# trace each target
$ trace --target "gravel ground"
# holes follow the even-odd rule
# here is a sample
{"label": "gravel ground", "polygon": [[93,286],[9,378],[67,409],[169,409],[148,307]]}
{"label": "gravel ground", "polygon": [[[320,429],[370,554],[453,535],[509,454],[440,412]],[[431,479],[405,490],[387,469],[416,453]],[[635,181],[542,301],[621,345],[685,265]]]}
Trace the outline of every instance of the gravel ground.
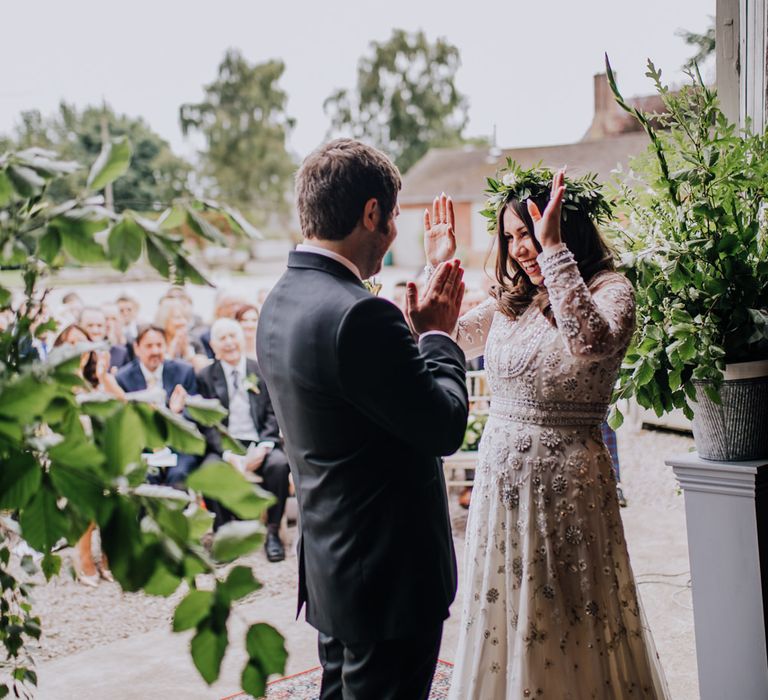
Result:
{"label": "gravel ground", "polygon": [[[637,430],[627,427],[618,434],[623,483],[630,506],[622,512],[632,562],[649,622],[674,700],[696,700],[698,694],[683,496],[679,492],[672,470],[664,465],[664,458],[689,451],[693,443],[689,437],[656,431]],[[43,662],[154,630],[168,629],[174,607],[184,594],[183,590],[166,599],[137,594],[123,594],[117,585],[102,582],[97,589],[87,588],[73,580],[67,572],[48,584],[39,586],[35,592],[35,612],[41,616],[44,633],[36,660]],[[292,555],[280,564],[269,564],[260,550],[237,563],[251,566],[264,587],[240,603],[245,606],[260,598],[280,597],[283,605],[292,605],[293,598],[284,594],[295,590],[296,558]],[[461,557],[466,513],[456,505],[455,494],[452,499],[452,512],[457,551]],[[64,550],[65,569],[72,569],[72,551]],[[288,528],[288,538],[295,538],[295,528]]]}

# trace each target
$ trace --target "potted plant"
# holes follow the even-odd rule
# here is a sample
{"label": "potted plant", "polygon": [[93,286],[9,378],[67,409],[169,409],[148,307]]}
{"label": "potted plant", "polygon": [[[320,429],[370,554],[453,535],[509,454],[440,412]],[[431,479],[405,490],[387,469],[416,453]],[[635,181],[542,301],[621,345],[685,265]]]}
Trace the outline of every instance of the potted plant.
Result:
{"label": "potted plant", "polygon": [[[662,83],[661,74],[649,60],[647,74],[653,81],[665,107],[665,113],[649,115],[629,105],[620,93],[606,56],[609,83],[619,105],[638,119],[650,138],[649,152],[632,162],[630,173],[618,184],[617,203],[626,215],[612,226],[627,274],[636,288],[638,330],[622,366],[615,399],[634,398],[642,407],[654,409],[658,416],[679,407],[693,422],[694,437],[700,457],[729,461],[762,458],[768,456],[768,242],[765,194],[768,183],[768,137],[732,125],[720,109],[715,92],[704,84],[696,67],[688,73],[690,83],[675,93]],[[614,428],[621,424],[622,414],[615,408],[610,420]]]}

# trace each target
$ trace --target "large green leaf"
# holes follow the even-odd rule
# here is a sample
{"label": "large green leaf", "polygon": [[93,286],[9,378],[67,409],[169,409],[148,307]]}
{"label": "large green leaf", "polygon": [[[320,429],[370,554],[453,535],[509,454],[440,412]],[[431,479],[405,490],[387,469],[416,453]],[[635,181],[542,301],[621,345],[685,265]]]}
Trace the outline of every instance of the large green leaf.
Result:
{"label": "large green leaf", "polygon": [[38,241],[38,254],[43,261],[52,264],[61,251],[62,243],[61,236],[57,228],[49,225]]}
{"label": "large green leaf", "polygon": [[100,520],[100,514],[107,515],[103,511],[110,506],[112,502],[104,497],[104,487],[98,475],[91,470],[86,464],[79,468],[53,462],[50,471],[50,477],[53,484],[60,494],[65,497],[79,510],[92,520]]}
{"label": "large green leaf", "polygon": [[145,241],[147,256],[150,263],[164,278],[170,277],[170,262],[168,256],[162,249],[158,243],[154,241],[151,237],[147,237]]}
{"label": "large green leaf", "polygon": [[266,683],[270,674],[284,674],[287,654],[283,637],[272,626],[262,623],[251,625],[246,636],[246,649],[250,657],[241,677],[242,689],[256,697],[261,697],[265,695]]}
{"label": "large green leaf", "polygon": [[12,201],[14,193],[14,188],[8,176],[5,171],[0,170],[0,208],[5,207]]}
{"label": "large green leaf", "polygon": [[187,223],[193,231],[202,237],[214,243],[221,245],[226,245],[227,241],[223,234],[204,217],[201,213],[196,211],[192,206],[187,206]]}
{"label": "large green leaf", "polygon": [[101,245],[95,241],[91,234],[85,231],[80,231],[73,227],[68,227],[60,229],[63,248],[71,257],[80,262],[85,263],[96,263],[103,262],[106,258],[105,252]]}
{"label": "large green leaf", "polygon": [[191,651],[193,660],[203,679],[210,685],[218,678],[221,664],[228,642],[226,629],[217,633],[206,626],[198,631],[191,641]]}
{"label": "large green leaf", "polygon": [[117,475],[124,472],[128,465],[138,463],[145,442],[142,422],[130,404],[126,404],[122,409],[105,420],[104,443],[103,448],[106,459],[106,469],[109,473]]}
{"label": "large green leaf", "polygon": [[45,481],[30,502],[21,512],[20,521],[23,536],[31,547],[40,551],[49,551],[60,539],[68,534],[70,522],[66,515],[57,507],[57,495]]}
{"label": "large green leaf", "polygon": [[261,584],[254,578],[252,570],[248,567],[242,566],[236,566],[230,572],[226,580],[218,585],[218,589],[220,593],[226,597],[229,601],[233,601],[243,597],[261,588]]}
{"label": "large green leaf", "polygon": [[283,637],[276,629],[266,623],[256,623],[249,628],[246,638],[246,649],[250,659],[258,659],[267,674],[284,673],[287,654]]}
{"label": "large green leaf", "polygon": [[10,165],[6,172],[15,190],[24,198],[31,198],[41,190],[45,184],[45,179],[38,174],[33,169],[18,165]]}
{"label": "large green leaf", "polygon": [[100,190],[126,172],[130,165],[132,152],[130,143],[124,138],[118,138],[103,145],[101,152],[91,169],[87,181],[88,188],[95,191]]}
{"label": "large green leaf", "polygon": [[228,413],[221,404],[218,399],[207,399],[200,396],[188,396],[185,405],[187,412],[193,420],[204,426],[211,426],[217,424],[227,417]]}
{"label": "large green leaf", "polygon": [[105,457],[97,447],[93,443],[85,441],[79,441],[65,438],[65,440],[50,449],[49,454],[53,460],[70,467],[95,467],[100,466],[104,463]]}
{"label": "large green leaf", "polygon": [[108,252],[114,266],[121,271],[127,270],[129,266],[140,258],[145,235],[143,230],[136,222],[129,218],[124,218],[111,229],[108,239]]}
{"label": "large green leaf", "polygon": [[41,381],[30,375],[26,375],[19,378],[5,386],[0,394],[0,415],[15,419],[23,424],[31,422],[43,413],[56,393],[57,389],[54,383]]}
{"label": "large green leaf", "polygon": [[155,595],[167,597],[173,594],[178,588],[181,582],[181,578],[171,572],[160,562],[154,572],[144,587],[144,592],[150,595]]}
{"label": "large green leaf", "polygon": [[232,561],[240,556],[250,553],[264,541],[265,529],[262,523],[258,521],[234,521],[225,524],[218,529],[213,539],[212,555],[217,561],[226,562]]}
{"label": "large green leaf", "polygon": [[155,408],[157,420],[161,420],[165,427],[167,445],[179,452],[196,455],[205,455],[206,441],[197,428],[195,424],[173,413],[167,407],[159,406]]}
{"label": "large green leaf", "polygon": [[214,599],[213,591],[192,590],[185,597],[177,607],[174,614],[173,621],[173,630],[178,632],[193,628],[205,618],[209,615]]}
{"label": "large green leaf", "polygon": [[231,465],[224,462],[212,462],[205,465],[190,475],[187,483],[190,488],[218,501],[232,511],[241,518],[248,519],[258,518],[275,501],[271,495],[247,481],[244,476]]}
{"label": "large green leaf", "polygon": [[4,460],[0,469],[0,509],[15,511],[24,507],[38,490],[42,479],[42,473],[39,463],[32,455],[27,453],[13,452]]}

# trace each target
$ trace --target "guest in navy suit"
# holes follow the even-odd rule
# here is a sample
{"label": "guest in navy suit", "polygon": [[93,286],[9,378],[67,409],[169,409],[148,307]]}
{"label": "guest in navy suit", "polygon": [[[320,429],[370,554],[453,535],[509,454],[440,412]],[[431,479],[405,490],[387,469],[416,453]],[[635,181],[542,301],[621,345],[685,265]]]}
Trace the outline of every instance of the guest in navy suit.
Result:
{"label": "guest in navy suit", "polygon": [[[167,345],[165,333],[161,327],[146,325],[139,328],[134,346],[136,359],[119,370],[116,378],[122,389],[127,393],[151,389],[156,387],[164,390],[166,403],[172,412],[179,414],[183,412],[187,395],[198,393],[194,371],[191,365],[181,361],[166,359]],[[177,465],[166,470],[159,482],[182,489],[187,477],[198,464],[198,458],[193,455],[178,453]]]}

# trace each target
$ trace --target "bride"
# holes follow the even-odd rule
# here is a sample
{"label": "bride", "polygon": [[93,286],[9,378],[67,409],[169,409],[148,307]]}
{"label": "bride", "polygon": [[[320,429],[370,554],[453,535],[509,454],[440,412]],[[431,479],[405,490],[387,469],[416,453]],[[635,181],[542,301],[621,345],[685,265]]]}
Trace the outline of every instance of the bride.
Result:
{"label": "bride", "polygon": [[[481,443],[466,533],[461,628],[450,696],[451,700],[665,698],[669,696],[639,601],[621,523],[614,472],[600,433],[617,372],[634,330],[634,304],[631,284],[614,270],[612,258],[595,225],[610,216],[610,208],[591,177],[573,180],[541,168],[525,170],[511,162],[500,180],[491,180],[486,214],[496,235],[498,250],[494,295],[460,319],[456,338],[469,359],[484,355],[491,392],[490,414]],[[431,266],[453,257],[455,250],[453,206],[444,194],[425,215],[425,249]]]}

